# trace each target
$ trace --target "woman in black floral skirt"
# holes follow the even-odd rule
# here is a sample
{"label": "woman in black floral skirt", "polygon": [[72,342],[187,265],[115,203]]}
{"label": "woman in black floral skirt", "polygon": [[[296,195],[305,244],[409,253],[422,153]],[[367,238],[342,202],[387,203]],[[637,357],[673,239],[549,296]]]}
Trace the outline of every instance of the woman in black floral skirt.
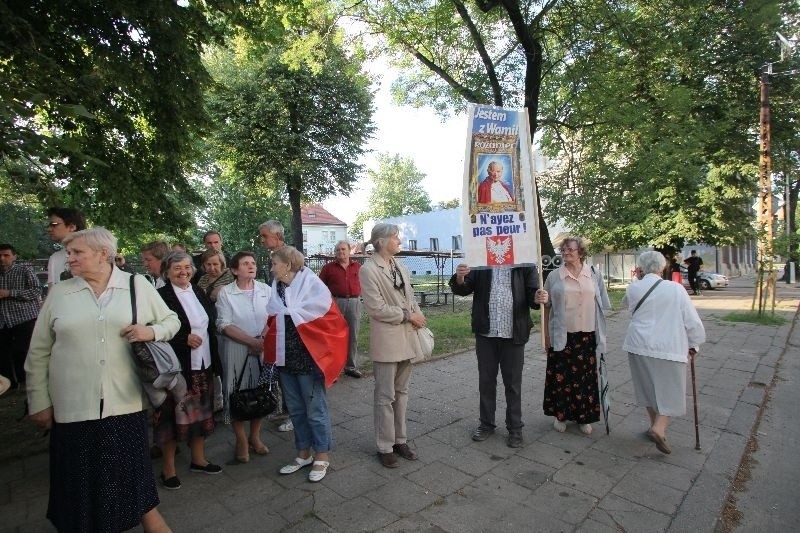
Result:
{"label": "woman in black floral skirt", "polygon": [[561,250],[563,265],[548,276],[544,288],[550,298],[545,305],[543,321],[544,326],[545,345],[548,349],[543,408],[545,414],[554,417],[553,425],[556,431],[563,432],[566,428],[566,421],[576,421],[584,435],[592,432],[592,423],[599,421],[601,409],[598,384],[597,361],[599,354],[605,351],[605,325],[604,311],[611,309],[608,295],[601,275],[591,266],[586,264],[587,250],[581,237],[568,237],[562,242]]}

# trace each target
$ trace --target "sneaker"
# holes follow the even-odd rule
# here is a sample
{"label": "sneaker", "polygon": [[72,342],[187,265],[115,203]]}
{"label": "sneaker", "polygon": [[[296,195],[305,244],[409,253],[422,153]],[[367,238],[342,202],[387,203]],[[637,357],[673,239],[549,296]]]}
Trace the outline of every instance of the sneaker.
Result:
{"label": "sneaker", "polygon": [[293,431],[294,427],[292,422],[290,419],[279,425],[278,430],[280,432],[289,432]]}
{"label": "sneaker", "polygon": [[173,476],[169,478],[165,478],[163,472],[160,477],[161,483],[164,488],[170,490],[177,490],[181,488],[182,484],[177,476]]}
{"label": "sneaker", "polygon": [[4,376],[0,375],[0,396],[11,388],[11,383],[9,379]]}
{"label": "sneaker", "polygon": [[198,465],[194,463],[191,463],[190,468],[190,472],[203,473],[213,475],[218,474],[222,472],[222,468],[221,466],[210,463],[204,466]]}

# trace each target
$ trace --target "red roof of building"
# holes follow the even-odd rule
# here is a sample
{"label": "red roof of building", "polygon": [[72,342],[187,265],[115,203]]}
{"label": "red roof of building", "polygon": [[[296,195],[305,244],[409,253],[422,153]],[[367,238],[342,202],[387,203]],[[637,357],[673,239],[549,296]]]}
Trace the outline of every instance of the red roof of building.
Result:
{"label": "red roof of building", "polygon": [[326,210],[319,204],[309,204],[301,207],[301,219],[303,225],[332,225],[347,226],[347,224],[336,217]]}

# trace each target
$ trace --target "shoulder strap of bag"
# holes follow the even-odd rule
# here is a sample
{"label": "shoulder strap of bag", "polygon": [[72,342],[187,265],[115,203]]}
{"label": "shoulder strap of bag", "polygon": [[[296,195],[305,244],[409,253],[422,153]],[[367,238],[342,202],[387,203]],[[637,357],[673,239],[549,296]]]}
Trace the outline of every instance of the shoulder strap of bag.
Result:
{"label": "shoulder strap of bag", "polygon": [[137,310],[136,299],[135,282],[134,277],[135,279],[135,274],[130,275],[130,293],[131,297],[132,319],[132,325],[137,325]]}
{"label": "shoulder strap of bag", "polygon": [[[249,360],[247,358],[252,357],[248,354],[245,359],[244,363],[240,372],[238,378],[235,382],[235,388],[236,392],[240,391],[241,384],[243,380],[245,370],[247,369]],[[259,364],[260,369],[261,368],[262,364]],[[252,373],[251,376],[252,379]]]}
{"label": "shoulder strap of bag", "polygon": [[650,288],[638,302],[634,309],[631,313],[632,316],[647,298],[656,287],[657,286],[664,280],[662,279],[658,279]]}

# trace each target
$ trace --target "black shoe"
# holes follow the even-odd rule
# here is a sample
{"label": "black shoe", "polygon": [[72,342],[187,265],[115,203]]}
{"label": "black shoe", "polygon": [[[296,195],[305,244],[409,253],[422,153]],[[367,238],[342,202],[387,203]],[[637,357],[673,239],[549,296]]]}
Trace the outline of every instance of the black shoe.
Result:
{"label": "black shoe", "polygon": [[487,426],[481,425],[475,430],[472,436],[472,440],[477,442],[481,442],[486,440],[490,436],[494,433],[495,429]]}
{"label": "black shoe", "polygon": [[169,478],[165,478],[163,472],[160,477],[161,481],[163,487],[169,490],[177,490],[181,488],[182,484],[177,476],[173,476]]}
{"label": "black shoe", "polygon": [[363,375],[360,371],[355,368],[346,368],[344,371],[345,375],[355,378],[361,378],[364,376]]}
{"label": "black shoe", "polygon": [[510,430],[506,442],[508,447],[513,448],[518,448],[522,447],[523,443],[523,439],[521,431],[517,430]]}
{"label": "black shoe", "polygon": [[198,473],[203,473],[211,475],[218,474],[222,472],[222,468],[221,466],[210,463],[204,466],[201,466],[191,462],[190,471]]}
{"label": "black shoe", "polygon": [[417,460],[418,458],[417,454],[411,450],[407,443],[393,445],[393,449],[395,454],[407,460]]}

